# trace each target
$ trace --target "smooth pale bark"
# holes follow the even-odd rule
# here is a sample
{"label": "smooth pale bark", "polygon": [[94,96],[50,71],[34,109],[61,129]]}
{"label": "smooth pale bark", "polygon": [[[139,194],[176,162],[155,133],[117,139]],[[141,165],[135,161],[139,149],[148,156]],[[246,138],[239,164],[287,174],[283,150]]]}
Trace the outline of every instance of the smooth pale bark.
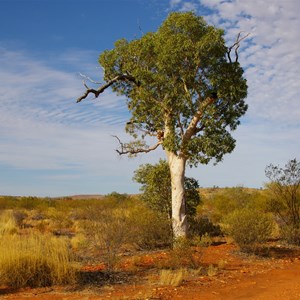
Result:
{"label": "smooth pale bark", "polygon": [[186,160],[172,152],[167,152],[168,161],[170,170],[171,177],[172,199],[172,220],[173,234],[175,239],[179,237],[186,237],[187,233],[188,226],[186,216],[186,204],[184,184],[185,170]]}

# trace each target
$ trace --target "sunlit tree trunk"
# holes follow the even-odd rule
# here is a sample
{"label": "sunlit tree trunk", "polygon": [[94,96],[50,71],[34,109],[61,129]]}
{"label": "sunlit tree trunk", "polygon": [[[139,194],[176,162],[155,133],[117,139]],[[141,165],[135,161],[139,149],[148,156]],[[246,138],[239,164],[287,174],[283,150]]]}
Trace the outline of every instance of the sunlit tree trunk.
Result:
{"label": "sunlit tree trunk", "polygon": [[172,222],[173,234],[175,239],[179,237],[186,237],[187,233],[187,228],[188,226],[186,216],[186,204],[184,184],[185,170],[186,160],[172,152],[167,152],[168,161],[170,169],[171,177],[172,199]]}

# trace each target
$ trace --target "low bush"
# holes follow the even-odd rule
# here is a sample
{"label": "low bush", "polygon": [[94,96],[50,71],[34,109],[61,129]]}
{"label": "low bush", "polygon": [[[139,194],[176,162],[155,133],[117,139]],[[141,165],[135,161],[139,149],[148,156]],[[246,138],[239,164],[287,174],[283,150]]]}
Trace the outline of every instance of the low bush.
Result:
{"label": "low bush", "polygon": [[209,247],[212,243],[213,242],[211,236],[210,238],[209,234],[205,233],[204,235],[200,236],[195,236],[192,240],[193,245],[200,247]]}
{"label": "low bush", "polygon": [[167,220],[150,209],[141,201],[132,199],[125,199],[120,202],[110,201],[104,201],[97,206],[87,207],[84,213],[85,219],[81,221],[81,225],[85,233],[87,239],[86,244],[92,245],[106,265],[108,270],[113,271],[117,265],[121,252],[128,247],[132,249],[152,249],[171,245],[171,226]]}
{"label": "low bush", "polygon": [[254,210],[250,209],[243,209],[237,210],[227,216],[224,220],[225,226],[225,230],[234,240],[240,247],[244,251],[250,251],[254,250],[258,244],[263,242],[267,240],[271,235],[274,223],[271,215]]}
{"label": "low bush", "polygon": [[285,225],[281,225],[280,231],[281,237],[289,243],[291,244],[300,245],[300,223],[298,229],[297,227],[292,225],[288,225],[284,224]]}
{"label": "low bush", "polygon": [[131,243],[135,244],[141,249],[154,249],[166,247],[170,246],[172,242],[172,232],[171,223],[169,219],[164,215],[152,210],[147,207],[142,203],[137,203],[135,207],[131,207],[128,212],[131,225],[132,234],[131,239]]}
{"label": "low bush", "polygon": [[67,240],[45,235],[32,235],[28,236],[10,235],[3,235],[0,247],[0,282],[13,288],[18,288],[27,286],[32,287],[50,286],[56,284],[67,284],[76,282],[77,268],[70,252]]}
{"label": "low bush", "polygon": [[190,220],[189,219],[190,227],[190,233],[191,235],[202,236],[206,234],[207,234],[212,237],[214,236],[218,236],[222,235],[221,227],[217,224],[212,223],[212,222],[208,217],[200,215],[198,215]]}
{"label": "low bush", "polygon": [[84,229],[88,244],[91,244],[94,249],[96,249],[101,258],[106,265],[108,271],[113,271],[119,259],[119,255],[122,245],[126,243],[130,239],[131,229],[128,221],[128,217],[121,212],[123,211],[112,210],[108,211],[99,212],[96,216],[91,216],[91,219],[88,219],[83,222],[82,225]]}

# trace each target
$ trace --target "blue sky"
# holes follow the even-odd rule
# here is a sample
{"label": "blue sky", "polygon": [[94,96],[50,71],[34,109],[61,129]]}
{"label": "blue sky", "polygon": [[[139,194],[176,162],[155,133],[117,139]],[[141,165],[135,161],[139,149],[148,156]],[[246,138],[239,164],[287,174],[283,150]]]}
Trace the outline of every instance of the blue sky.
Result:
{"label": "blue sky", "polygon": [[141,164],[156,162],[165,155],[161,150],[132,159],[121,157],[114,151],[118,145],[112,135],[117,135],[124,140],[128,139],[123,129],[128,117],[124,99],[108,91],[96,100],[88,100],[76,105],[76,98],[83,92],[81,73],[101,82],[102,71],[97,62],[98,56],[103,50],[112,48],[115,41],[124,37],[130,40],[141,36],[143,32],[155,31],[171,11],[183,11],[192,10],[205,17],[208,23],[225,28],[227,45],[231,45],[239,31],[250,33],[249,39],[243,43],[240,53],[240,62],[244,68],[249,87],[248,105],[249,109],[240,126],[234,133],[237,143],[235,151],[224,157],[224,161],[216,166],[210,165],[187,170],[187,175],[196,178],[201,186],[231,186],[242,185],[252,187],[262,187],[265,181],[264,170],[269,163],[284,165],[290,158],[299,158],[300,138],[299,72],[300,68],[300,20],[298,16],[300,5],[299,0],[224,0],[160,0],[0,0],[0,194],[22,195],[57,196],[77,194],[105,194],[113,191],[131,193],[138,193],[139,186],[132,182],[133,171]]}

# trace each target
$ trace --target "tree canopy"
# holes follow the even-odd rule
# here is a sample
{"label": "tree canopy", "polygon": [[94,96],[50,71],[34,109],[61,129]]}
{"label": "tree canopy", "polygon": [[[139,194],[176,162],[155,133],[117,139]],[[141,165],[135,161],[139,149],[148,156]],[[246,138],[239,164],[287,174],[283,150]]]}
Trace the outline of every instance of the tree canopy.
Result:
{"label": "tree canopy", "polygon": [[[243,71],[237,60],[232,60],[230,56],[231,47],[226,47],[222,30],[209,25],[200,17],[191,12],[185,13],[174,12],[170,15],[156,32],[150,32],[138,39],[130,41],[123,39],[116,41],[114,49],[104,51],[99,58],[99,62],[104,70],[104,79],[107,83],[93,92],[98,97],[109,85],[116,93],[127,96],[127,105],[132,114],[130,119],[126,126],[126,131],[134,137],[134,141],[130,143],[122,143],[120,153],[133,154],[141,152],[147,152],[161,145],[166,149],[170,151],[183,154],[188,160],[190,164],[207,163],[214,157],[219,162],[225,153],[229,153],[234,149],[235,141],[228,131],[234,129],[239,123],[239,118],[246,112],[247,106],[243,100],[247,94],[247,88],[246,81],[243,77]],[[158,143],[153,146],[146,146],[145,136],[158,136]],[[80,101],[86,97],[88,93],[77,99]]]}

